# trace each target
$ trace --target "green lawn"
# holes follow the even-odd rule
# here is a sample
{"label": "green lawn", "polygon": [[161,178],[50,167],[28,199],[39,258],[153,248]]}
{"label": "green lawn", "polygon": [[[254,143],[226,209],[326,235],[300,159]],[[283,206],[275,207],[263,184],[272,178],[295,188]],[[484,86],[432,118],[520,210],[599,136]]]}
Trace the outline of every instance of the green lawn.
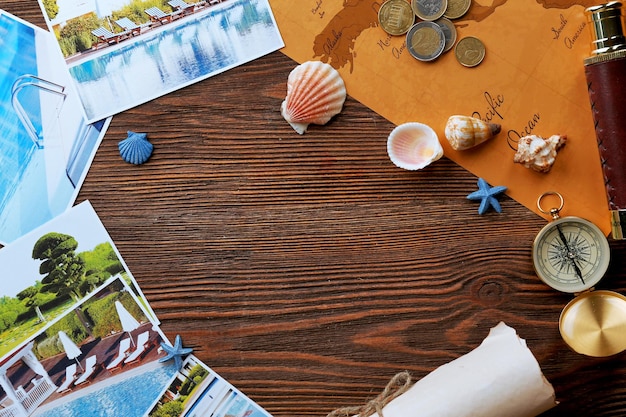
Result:
{"label": "green lawn", "polygon": [[71,300],[51,310],[43,311],[42,312],[47,321],[39,323],[37,317],[10,328],[0,334],[0,357],[4,356],[10,351],[38,332],[38,331],[44,327],[51,321],[67,312],[74,302]]}

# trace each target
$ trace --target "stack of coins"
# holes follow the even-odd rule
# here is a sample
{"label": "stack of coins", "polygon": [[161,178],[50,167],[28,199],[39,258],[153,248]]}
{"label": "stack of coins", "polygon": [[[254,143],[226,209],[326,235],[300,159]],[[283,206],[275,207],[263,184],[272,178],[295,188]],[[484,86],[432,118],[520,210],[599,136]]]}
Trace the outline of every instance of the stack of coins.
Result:
{"label": "stack of coins", "polygon": [[[395,36],[406,34],[406,41],[407,49],[412,56],[419,61],[428,62],[435,60],[444,53],[452,49],[457,39],[457,32],[452,20],[458,19],[465,15],[471,6],[471,0],[386,0],[381,6],[378,14],[380,26],[388,33]],[[455,55],[459,63],[466,67],[475,67],[485,58],[485,46],[477,37],[467,37],[459,40],[455,48]],[[419,20],[416,24],[415,22],[416,15]]]}

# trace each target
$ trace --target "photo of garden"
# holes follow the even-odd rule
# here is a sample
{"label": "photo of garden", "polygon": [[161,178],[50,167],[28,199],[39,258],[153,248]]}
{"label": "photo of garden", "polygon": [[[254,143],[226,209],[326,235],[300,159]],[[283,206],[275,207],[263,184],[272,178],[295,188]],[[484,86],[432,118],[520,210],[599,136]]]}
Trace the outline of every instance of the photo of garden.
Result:
{"label": "photo of garden", "polygon": [[78,242],[71,236],[53,232],[42,236],[33,249],[33,257],[42,261],[40,270],[42,278],[12,297],[5,295],[0,306],[0,355],[4,355],[17,344],[21,342],[36,329],[41,328],[68,309],[111,277],[124,272],[123,266],[108,241],[99,245],[92,251],[78,254],[74,252]]}
{"label": "photo of garden", "polygon": [[[14,246],[3,248],[0,252],[0,259],[5,267],[3,282],[0,288],[0,358],[4,357],[41,330],[51,326],[83,299],[113,277],[119,277],[127,283],[141,303],[150,313],[150,317],[154,317],[138,287],[122,261],[109,236],[89,204],[83,203],[18,240]],[[86,220],[90,218],[97,220],[89,227],[80,227],[67,220],[72,212],[80,219]],[[90,250],[80,251],[80,244],[88,241]],[[68,226],[72,234],[53,231],[49,229],[67,230]]]}

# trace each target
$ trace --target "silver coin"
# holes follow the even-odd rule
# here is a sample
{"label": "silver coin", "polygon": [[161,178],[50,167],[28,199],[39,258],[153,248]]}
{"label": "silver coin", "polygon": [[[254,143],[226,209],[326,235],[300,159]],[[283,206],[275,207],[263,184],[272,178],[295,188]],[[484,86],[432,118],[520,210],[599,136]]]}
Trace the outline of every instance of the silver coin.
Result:
{"label": "silver coin", "polygon": [[445,37],[445,46],[443,52],[447,52],[453,47],[455,42],[457,38],[457,34],[456,29],[452,21],[444,17],[443,17],[435,21],[442,29],[444,33]]}
{"label": "silver coin", "polygon": [[443,16],[447,8],[448,0],[411,0],[411,6],[415,14],[421,19],[425,21],[434,21],[438,19]]}
{"label": "silver coin", "polygon": [[445,45],[445,35],[442,29],[437,23],[428,21],[423,21],[417,23],[410,28],[407,34],[406,41],[408,51],[413,57],[421,61],[431,61],[440,56],[444,49]]}

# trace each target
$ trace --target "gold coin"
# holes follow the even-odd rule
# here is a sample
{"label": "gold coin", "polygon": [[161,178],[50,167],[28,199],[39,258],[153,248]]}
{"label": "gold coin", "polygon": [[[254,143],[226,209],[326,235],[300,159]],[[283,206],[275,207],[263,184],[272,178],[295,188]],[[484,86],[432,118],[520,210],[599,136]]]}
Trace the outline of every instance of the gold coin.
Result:
{"label": "gold coin", "polygon": [[413,24],[416,19],[410,4],[405,0],[386,0],[379,9],[378,17],[380,25],[386,32],[392,35],[401,35],[406,33]]}
{"label": "gold coin", "polygon": [[485,56],[486,51],[483,43],[477,38],[469,36],[459,40],[455,48],[455,55],[459,63],[467,67],[474,67],[481,63]]}
{"label": "gold coin", "polygon": [[442,29],[444,33],[445,37],[445,46],[443,52],[449,51],[453,46],[456,41],[457,35],[456,29],[453,23],[448,19],[443,17],[435,21]]}
{"label": "gold coin", "polygon": [[461,17],[466,14],[469,9],[471,5],[471,0],[448,0],[448,4],[446,10],[443,15],[449,19],[457,19]]}
{"label": "gold coin", "polygon": [[411,0],[411,6],[415,14],[421,19],[425,21],[433,21],[438,19],[443,16],[447,8],[448,0]]}
{"label": "gold coin", "polygon": [[409,53],[415,58],[421,61],[431,61],[440,56],[445,46],[445,36],[442,29],[437,23],[426,21],[421,21],[412,26],[408,33],[406,42]]}

